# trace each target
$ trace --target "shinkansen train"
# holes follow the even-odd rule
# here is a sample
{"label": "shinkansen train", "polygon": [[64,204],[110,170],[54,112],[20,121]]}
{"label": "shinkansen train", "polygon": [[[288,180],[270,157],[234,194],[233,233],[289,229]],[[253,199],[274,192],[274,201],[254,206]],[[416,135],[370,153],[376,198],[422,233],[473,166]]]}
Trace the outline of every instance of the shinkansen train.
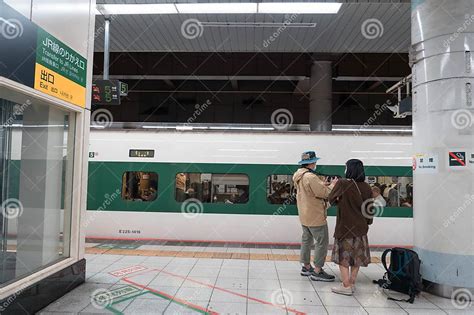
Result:
{"label": "shinkansen train", "polygon": [[[412,172],[412,134],[394,133],[363,134],[347,132],[315,133],[244,132],[140,130],[92,130],[90,136],[88,196],[87,201],[88,216],[84,223],[88,238],[236,242],[293,244],[300,242],[301,232],[295,202],[292,175],[298,167],[297,163],[304,151],[315,150],[320,158],[316,171],[323,177],[344,176],[345,162],[351,158],[358,158],[364,161],[368,184],[379,187],[387,206],[377,208],[375,222],[370,226],[369,239],[372,245],[411,245],[413,240],[412,229],[412,201],[413,195]],[[332,207],[328,209],[328,224],[332,235],[335,223],[336,208]]]}

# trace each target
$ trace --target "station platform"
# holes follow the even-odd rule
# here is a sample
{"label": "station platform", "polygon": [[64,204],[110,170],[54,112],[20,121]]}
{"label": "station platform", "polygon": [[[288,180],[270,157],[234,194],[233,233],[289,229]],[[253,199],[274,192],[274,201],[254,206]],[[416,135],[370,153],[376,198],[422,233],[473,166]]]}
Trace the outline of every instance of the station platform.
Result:
{"label": "station platform", "polygon": [[332,293],[330,288],[338,284],[339,271],[337,265],[331,262],[329,251],[325,270],[336,276],[336,283],[315,282],[299,274],[300,266],[297,246],[244,245],[239,244],[160,242],[118,242],[91,240],[86,245],[87,270],[85,283],[42,310],[39,314],[93,314],[97,313],[114,314],[385,314],[474,314],[474,306],[461,308],[453,301],[423,292],[412,304],[387,300],[387,294],[395,298],[407,298],[395,292],[384,291],[371,282],[382,277],[385,272],[380,262],[381,249],[372,249],[372,263],[366,268],[361,268],[354,296],[343,296]]}

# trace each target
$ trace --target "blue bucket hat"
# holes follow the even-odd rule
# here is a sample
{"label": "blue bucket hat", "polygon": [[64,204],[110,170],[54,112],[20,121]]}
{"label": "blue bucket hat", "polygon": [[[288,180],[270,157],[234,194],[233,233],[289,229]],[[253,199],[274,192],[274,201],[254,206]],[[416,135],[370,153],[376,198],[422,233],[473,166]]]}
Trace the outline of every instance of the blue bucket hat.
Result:
{"label": "blue bucket hat", "polygon": [[307,151],[303,153],[301,157],[301,161],[298,162],[299,165],[307,164],[311,164],[317,162],[320,158],[315,155],[317,154],[313,151]]}

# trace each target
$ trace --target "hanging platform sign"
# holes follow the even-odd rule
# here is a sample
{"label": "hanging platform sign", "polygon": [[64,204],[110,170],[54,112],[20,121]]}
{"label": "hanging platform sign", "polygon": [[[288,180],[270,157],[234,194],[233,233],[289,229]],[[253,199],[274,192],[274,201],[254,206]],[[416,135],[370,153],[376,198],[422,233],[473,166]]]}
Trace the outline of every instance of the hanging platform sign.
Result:
{"label": "hanging platform sign", "polygon": [[128,84],[123,82],[120,82],[120,96],[128,96]]}
{"label": "hanging platform sign", "polygon": [[0,65],[0,75],[7,78],[35,89],[49,95],[78,106],[84,108],[86,104],[87,59],[19,13],[3,2],[0,2],[0,53],[2,57]]}
{"label": "hanging platform sign", "polygon": [[120,98],[121,94],[121,82],[118,80],[94,80],[92,88],[92,105],[121,105],[121,100]]}

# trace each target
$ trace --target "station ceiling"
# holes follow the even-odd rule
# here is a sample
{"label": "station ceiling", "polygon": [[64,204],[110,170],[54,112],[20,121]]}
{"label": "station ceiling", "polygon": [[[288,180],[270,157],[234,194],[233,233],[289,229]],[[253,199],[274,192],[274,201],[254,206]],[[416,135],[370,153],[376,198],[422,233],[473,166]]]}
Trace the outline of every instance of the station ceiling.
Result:
{"label": "station ceiling", "polygon": [[[338,1],[343,3],[337,14],[165,14],[161,15],[151,14],[143,15],[137,14],[111,15],[110,33],[111,39],[110,46],[112,52],[282,52],[297,53],[301,52],[316,53],[407,53],[410,45],[410,1],[386,1]],[[194,38],[183,36],[182,26],[191,19],[198,19],[201,28],[199,37]],[[95,51],[103,51],[104,33],[104,16],[97,14]],[[97,4],[151,4],[161,2],[150,0],[98,0]],[[372,27],[371,31],[366,29],[364,37],[363,25]],[[228,0],[219,0],[211,2],[232,2]],[[285,23],[292,23],[291,27],[285,27]],[[197,2],[195,1],[178,1],[180,2]],[[173,4],[177,1],[166,1]],[[217,24],[209,27],[209,23]]]}

